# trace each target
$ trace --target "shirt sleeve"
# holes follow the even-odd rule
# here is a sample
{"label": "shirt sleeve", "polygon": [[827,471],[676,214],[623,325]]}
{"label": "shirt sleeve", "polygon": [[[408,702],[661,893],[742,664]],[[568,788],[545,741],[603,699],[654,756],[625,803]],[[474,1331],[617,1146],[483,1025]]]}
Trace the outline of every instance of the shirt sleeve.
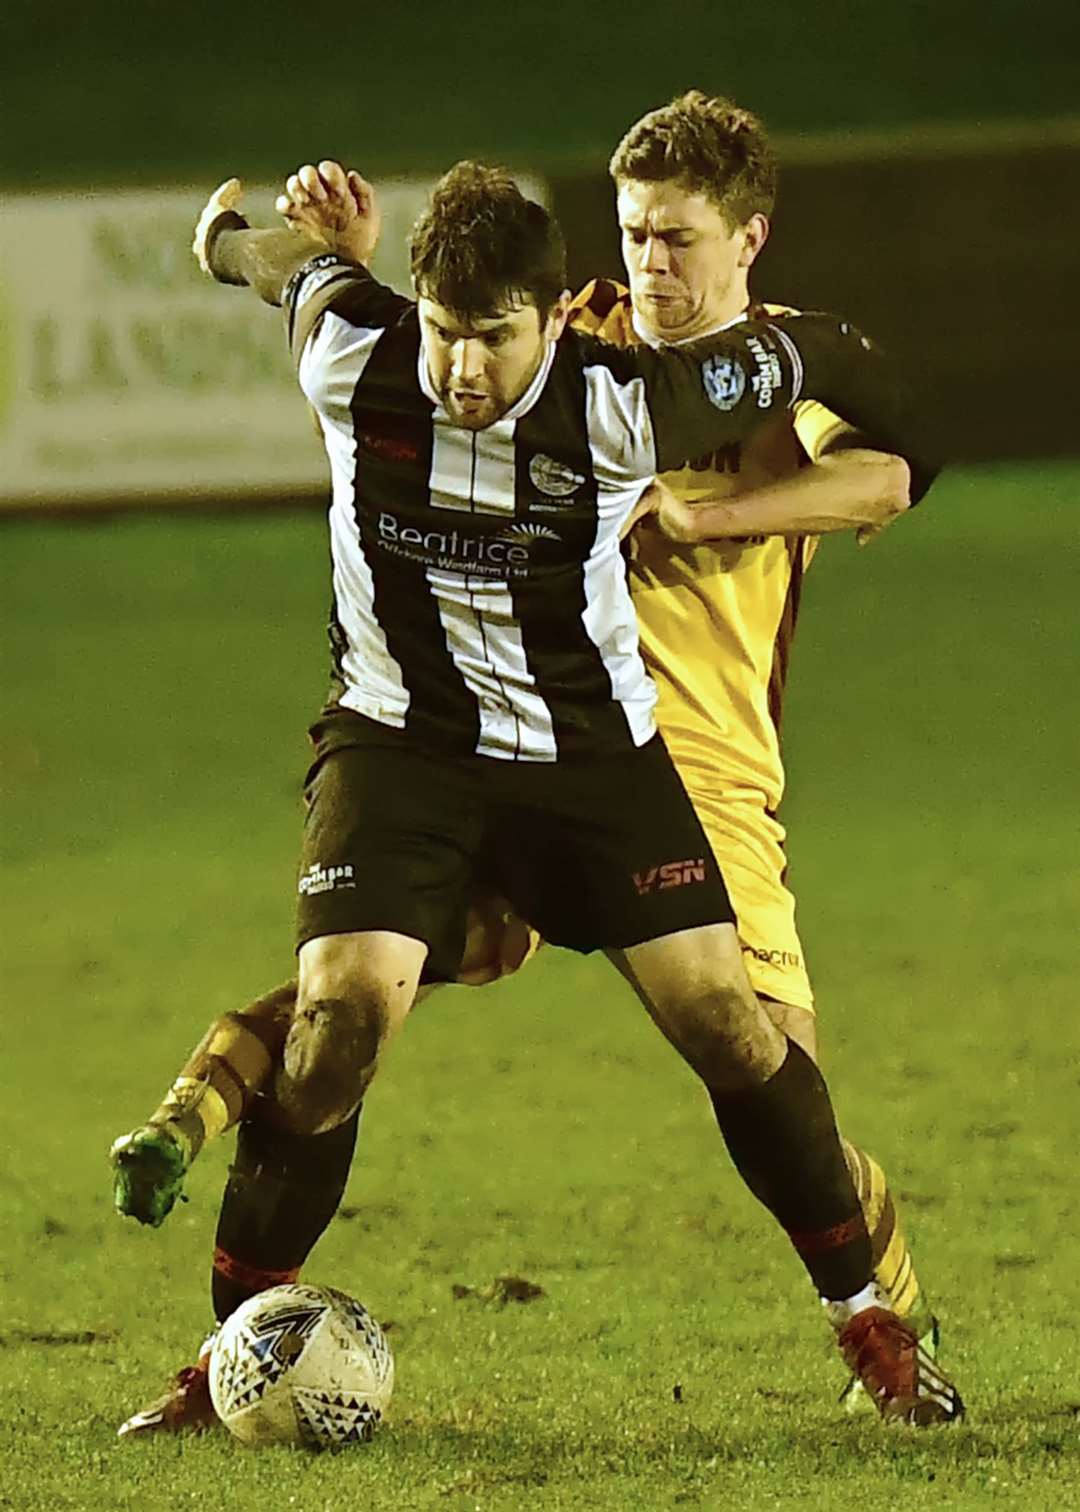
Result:
{"label": "shirt sleeve", "polygon": [[866,445],[903,456],[911,468],[913,501],[925,494],[941,465],[927,431],[928,418],[877,346],[848,322],[826,312],[750,321],[697,343],[657,351],[608,349],[604,362],[616,381],[640,389],[640,406],[650,415],[656,471],[676,469],[703,452],[744,441],[760,424],[805,397],[815,399],[866,437]]}
{"label": "shirt sleeve", "polygon": [[822,404],[814,400],[804,400],[795,405],[793,415],[794,429],[804,452],[812,463],[818,462],[830,450],[840,444],[848,445],[858,444],[860,437],[856,429]]}
{"label": "shirt sleeve", "polygon": [[311,259],[295,272],[282,295],[287,334],[295,365],[299,368],[306,349],[325,314],[334,313],[352,327],[365,330],[386,329],[412,307],[412,302],[378,281],[361,265],[328,252]]}
{"label": "shirt sleeve", "polygon": [[589,339],[591,384],[613,390],[607,409],[613,417],[637,415],[638,444],[625,453],[629,470],[668,471],[705,452],[743,440],[764,421],[788,408],[801,391],[802,365],[796,344],[774,324],[765,321],[746,324],[685,347],[620,349]]}

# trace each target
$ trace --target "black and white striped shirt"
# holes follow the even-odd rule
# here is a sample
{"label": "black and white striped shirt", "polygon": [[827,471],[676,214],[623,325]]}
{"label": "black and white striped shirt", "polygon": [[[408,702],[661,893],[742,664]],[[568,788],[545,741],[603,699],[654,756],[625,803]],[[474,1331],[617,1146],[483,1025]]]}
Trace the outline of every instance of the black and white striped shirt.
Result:
{"label": "black and white striped shirt", "polygon": [[500,420],[478,432],[453,426],[437,398],[423,358],[416,307],[355,266],[326,256],[300,269],[285,294],[291,327],[322,310],[299,356],[300,383],[319,418],[332,471],[331,531],[334,603],[331,633],[338,703],[448,752],[541,762],[598,755],[643,744],[654,732],[654,689],[639,654],[637,628],[620,548],[620,532],[644,488],[657,472],[738,439],[798,396],[802,370],[797,349],[774,323],[749,323],[690,348],[622,350],[569,330],[550,348],[530,388]]}

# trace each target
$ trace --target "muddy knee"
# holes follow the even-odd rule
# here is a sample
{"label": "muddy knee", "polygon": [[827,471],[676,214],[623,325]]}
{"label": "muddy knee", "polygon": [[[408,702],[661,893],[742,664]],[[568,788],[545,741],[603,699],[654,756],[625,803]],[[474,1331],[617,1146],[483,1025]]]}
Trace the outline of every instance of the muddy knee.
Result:
{"label": "muddy knee", "polygon": [[274,1094],[288,1125],[297,1133],[320,1134],[339,1126],[355,1110],[374,1071],[380,1040],[379,1017],[373,1006],[331,998],[321,998],[299,1004],[286,1039]]}
{"label": "muddy knee", "polygon": [[732,1090],[759,1083],[773,1074],[782,1060],[785,1046],[783,1037],[759,1005],[738,991],[715,990],[706,995],[683,1003],[671,1013],[669,1035],[684,1058],[711,1090]]}

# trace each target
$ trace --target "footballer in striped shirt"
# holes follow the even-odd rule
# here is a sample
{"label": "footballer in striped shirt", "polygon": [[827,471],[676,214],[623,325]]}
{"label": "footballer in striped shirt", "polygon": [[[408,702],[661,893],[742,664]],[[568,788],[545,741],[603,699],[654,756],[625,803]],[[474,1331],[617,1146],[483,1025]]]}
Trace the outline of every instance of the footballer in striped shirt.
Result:
{"label": "footballer in striped shirt", "polygon": [[[903,459],[868,447],[850,425],[814,401],[804,401],[743,441],[709,452],[662,476],[648,498],[651,511],[629,540],[629,577],[646,664],[658,688],[658,723],[728,883],[750,981],[780,1030],[816,1056],[814,999],[785,876],[784,831],[776,815],[785,783],[779,742],[781,702],[802,584],[821,534],[843,530],[872,534],[909,506],[912,481]],[[611,159],[629,287],[601,279],[584,289],[571,306],[576,328],[618,346],[675,347],[760,317],[791,311],[750,297],[749,274],[768,234],[776,183],[772,155],[761,123],[729,102],[692,92],[636,122]],[[265,1080],[293,1008],[288,985],[213,1027],[149,1126],[180,1128],[190,1152],[239,1118]],[[871,1156],[845,1141],[845,1151],[872,1240],[878,1296],[915,1331],[926,1385],[942,1410],[928,1409],[926,1420],[947,1420],[963,1411],[957,1393],[932,1364],[938,1330],[919,1288],[883,1172]],[[481,982],[517,969],[535,948],[536,936],[497,899],[483,899],[474,911],[462,979]],[[370,190],[358,176],[324,164],[290,178],[284,207],[291,219],[317,221],[321,193],[346,229],[336,248],[349,253],[350,202],[362,208]],[[220,1080],[220,1096],[191,1098],[191,1087],[208,1087]]]}

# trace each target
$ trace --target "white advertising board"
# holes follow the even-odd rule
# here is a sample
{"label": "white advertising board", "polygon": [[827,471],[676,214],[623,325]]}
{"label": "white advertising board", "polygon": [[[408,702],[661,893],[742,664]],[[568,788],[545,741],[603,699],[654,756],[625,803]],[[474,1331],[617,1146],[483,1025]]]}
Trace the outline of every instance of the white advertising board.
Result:
{"label": "white advertising board", "polygon": [[[190,253],[191,231],[209,189],[0,197],[0,506],[136,503],[174,497],[211,505],[245,493],[320,489],[328,480],[324,455],[292,372],[280,314],[246,290],[216,285],[200,273]],[[427,198],[431,180],[381,182],[383,233],[373,272],[399,289],[408,289],[407,237]],[[249,189],[242,207],[256,225],[280,224],[272,210],[274,189]],[[527,193],[543,193],[538,185],[522,183]]]}

